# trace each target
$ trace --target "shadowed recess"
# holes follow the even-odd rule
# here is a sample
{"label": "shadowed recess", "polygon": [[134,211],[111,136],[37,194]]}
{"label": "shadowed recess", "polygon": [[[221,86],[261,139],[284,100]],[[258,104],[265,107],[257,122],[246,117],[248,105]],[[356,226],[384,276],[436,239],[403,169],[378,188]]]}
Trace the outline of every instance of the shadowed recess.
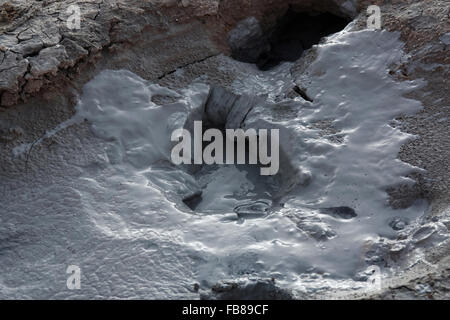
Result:
{"label": "shadowed recess", "polygon": [[344,29],[350,20],[327,12],[323,13],[315,13],[299,12],[289,9],[285,15],[278,20],[276,26],[267,31],[259,23],[255,18],[251,17],[242,21],[230,32],[228,41],[232,51],[232,55],[235,59],[243,62],[254,63],[262,70],[269,70],[278,65],[284,61],[294,62],[302,56],[303,52],[309,49],[314,45],[319,43],[322,38],[340,31]]}

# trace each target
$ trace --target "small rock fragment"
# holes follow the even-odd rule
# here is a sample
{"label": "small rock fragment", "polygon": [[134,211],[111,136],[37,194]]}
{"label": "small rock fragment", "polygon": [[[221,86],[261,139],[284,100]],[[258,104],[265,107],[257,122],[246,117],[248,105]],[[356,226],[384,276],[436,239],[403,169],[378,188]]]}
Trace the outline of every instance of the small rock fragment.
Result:
{"label": "small rock fragment", "polygon": [[229,34],[228,42],[232,51],[233,57],[237,60],[250,63],[257,63],[263,54],[267,54],[270,50],[270,45],[263,32],[258,20],[254,17],[250,17],[239,22],[235,28]]}

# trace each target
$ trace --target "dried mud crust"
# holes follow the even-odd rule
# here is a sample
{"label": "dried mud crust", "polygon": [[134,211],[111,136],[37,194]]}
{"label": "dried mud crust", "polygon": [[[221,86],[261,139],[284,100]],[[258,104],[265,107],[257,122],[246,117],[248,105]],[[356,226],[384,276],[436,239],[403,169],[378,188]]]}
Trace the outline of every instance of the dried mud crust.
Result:
{"label": "dried mud crust", "polygon": [[[431,204],[431,213],[424,219],[423,223],[430,221],[442,221],[448,229],[449,225],[445,223],[449,218],[450,188],[450,167],[448,163],[450,146],[450,97],[448,89],[450,85],[450,47],[447,38],[450,34],[450,8],[447,1],[393,1],[383,7],[384,28],[401,32],[401,38],[405,43],[405,50],[411,57],[406,64],[398,66],[390,72],[401,81],[416,79],[423,79],[425,83],[424,87],[407,95],[412,98],[421,101],[424,108],[415,115],[398,117],[398,125],[403,131],[416,135],[417,138],[404,145],[399,154],[399,159],[426,170],[425,172],[413,176],[418,182],[415,187],[402,193],[400,197],[407,200],[413,196],[425,197]],[[447,242],[429,250],[423,258],[434,267],[430,269],[429,264],[418,264],[405,272],[405,276],[397,279],[378,298],[387,299],[412,298],[435,299],[449,299],[450,267],[448,261],[450,246]]]}
{"label": "dried mud crust", "polygon": [[[390,190],[393,206],[404,207],[418,197],[426,197],[433,204],[430,216],[425,219],[444,219],[449,216],[450,190],[450,169],[448,164],[450,145],[450,103],[449,92],[450,8],[447,1],[440,0],[344,1],[295,0],[291,1],[269,0],[251,1],[225,0],[194,0],[188,1],[166,0],[145,1],[135,0],[110,1],[88,0],[82,2],[72,1],[45,1],[15,0],[0,2],[0,175],[10,178],[23,175],[23,163],[11,158],[11,149],[19,143],[35,141],[45,132],[71,116],[77,95],[85,83],[103,69],[128,69],[147,79],[169,84],[176,69],[186,70],[196,75],[216,68],[219,53],[230,53],[224,36],[242,19],[253,15],[269,28],[290,4],[306,10],[325,10],[355,18],[359,26],[364,28],[366,16],[365,10],[369,4],[377,4],[381,6],[384,29],[400,32],[410,59],[404,65],[392,67],[391,75],[401,81],[424,78],[426,85],[409,95],[423,103],[424,109],[415,115],[399,117],[395,125],[407,132],[417,135],[416,139],[404,145],[398,156],[401,160],[427,170],[413,177],[419,182],[414,188],[397,187]],[[449,298],[450,278],[450,244],[444,243],[426,254],[426,260],[437,267],[431,268],[425,263],[408,268],[403,276],[393,279],[388,288],[376,295],[355,295],[351,298]],[[82,13],[81,30],[73,31],[66,28],[67,7],[72,4],[80,5]],[[228,82],[233,79],[222,79],[222,75],[216,74],[217,82]]]}

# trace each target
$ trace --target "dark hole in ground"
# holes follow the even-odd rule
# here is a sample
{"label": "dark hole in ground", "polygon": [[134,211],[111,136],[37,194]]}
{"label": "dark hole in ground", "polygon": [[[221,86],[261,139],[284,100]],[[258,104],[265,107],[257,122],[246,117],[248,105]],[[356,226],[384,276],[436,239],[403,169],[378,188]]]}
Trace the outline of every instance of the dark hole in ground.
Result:
{"label": "dark hole in ground", "polygon": [[[208,129],[217,129],[222,132],[223,138],[223,164],[204,165],[200,165],[193,174],[199,180],[202,176],[210,174],[217,170],[223,166],[234,166],[240,171],[247,172],[246,177],[254,187],[249,194],[233,195],[224,196],[230,200],[230,197],[243,202],[244,204],[238,205],[234,208],[230,208],[230,213],[233,209],[239,218],[251,218],[260,217],[268,213],[271,205],[275,200],[271,197],[277,192],[278,188],[276,182],[269,182],[270,178],[260,175],[260,168],[265,167],[260,163],[260,159],[257,153],[256,158],[257,164],[250,164],[250,142],[248,138],[244,139],[245,146],[240,146],[237,139],[234,140],[234,164],[226,164],[226,151],[228,147],[225,127],[221,126],[214,126],[208,123],[203,128],[202,136]],[[196,211],[203,200],[203,189],[199,191],[187,194],[182,199],[183,203],[192,210]],[[244,164],[238,164],[237,149],[243,149],[245,153]],[[211,142],[203,142],[202,153],[204,150]],[[256,143],[259,144],[259,139],[257,136]],[[220,199],[223,195],[218,194]],[[272,155],[270,149],[268,154]],[[262,202],[260,199],[266,199]],[[213,156],[217,155],[213,152]]]}
{"label": "dark hole in ground", "polygon": [[[194,119],[201,119],[202,136],[210,129],[215,130],[222,144],[221,164],[214,164],[208,165],[204,163],[186,168],[188,172],[199,184],[183,195],[182,202],[193,211],[205,213],[218,212],[236,213],[238,218],[255,218],[265,216],[277,201],[277,196],[281,190],[279,176],[261,176],[261,169],[270,166],[262,163],[261,158],[258,133],[255,128],[256,137],[249,132],[247,136],[241,136],[237,138],[227,134],[227,129],[234,130],[240,130],[242,124],[252,107],[262,102],[261,98],[246,96],[239,96],[221,87],[213,86],[204,107],[203,114],[194,113],[188,120],[185,126],[192,134],[195,129]],[[213,141],[203,141],[202,154],[207,147],[212,157],[221,156],[216,153],[217,149],[212,149],[210,145],[217,142],[215,136],[209,139]],[[233,164],[227,164],[227,153],[229,148],[234,150],[233,154],[234,158]],[[270,132],[269,134],[267,156],[272,158],[273,156],[270,146]],[[241,150],[242,159],[238,159],[238,150]],[[223,167],[234,167],[229,170]],[[234,185],[231,189],[226,185]],[[217,202],[213,199],[217,198]]]}
{"label": "dark hole in ground", "polygon": [[249,18],[241,22],[234,30],[230,32],[229,41],[233,57],[240,61],[254,63],[262,70],[269,70],[284,61],[294,62],[300,58],[304,51],[310,49],[313,45],[318,44],[323,37],[342,31],[351,20],[329,13],[316,13],[296,12],[290,9],[278,22],[274,29],[268,33],[263,32],[259,23],[255,18]]}
{"label": "dark hole in ground", "polygon": [[323,214],[330,215],[334,217],[343,219],[348,220],[353,218],[357,216],[357,215],[354,209],[347,207],[333,207],[331,208],[321,208],[320,211]]}
{"label": "dark hole in ground", "polygon": [[202,193],[203,192],[199,191],[192,194],[190,194],[184,197],[182,201],[183,201],[183,203],[187,205],[191,210],[195,210],[197,206],[201,203],[202,199]]}

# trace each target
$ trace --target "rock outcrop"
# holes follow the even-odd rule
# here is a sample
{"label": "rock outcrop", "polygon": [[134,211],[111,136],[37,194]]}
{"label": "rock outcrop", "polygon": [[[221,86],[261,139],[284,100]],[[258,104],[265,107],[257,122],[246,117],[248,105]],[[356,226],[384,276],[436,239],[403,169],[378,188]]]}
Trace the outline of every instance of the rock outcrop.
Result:
{"label": "rock outcrop", "polygon": [[[355,15],[354,5],[349,5],[352,1],[346,1],[344,6],[338,6],[345,2],[340,0],[314,1],[275,1],[271,0],[238,2],[234,1],[202,0],[160,0],[156,1],[118,0],[113,1],[91,0],[82,2],[72,1],[43,1],[13,0],[0,3],[0,106],[8,107],[24,101],[38,93],[44,88],[50,88],[62,81],[71,81],[90,62],[94,62],[107,51],[111,52],[128,46],[135,46],[136,42],[156,43],[164,39],[169,40],[177,35],[202,25],[201,29],[214,43],[202,58],[221,51],[228,52],[227,40],[223,37],[237,22],[254,15],[253,22],[257,24],[256,18],[261,19],[266,29],[270,27],[292,2],[300,8],[334,11],[343,14]],[[80,15],[79,27],[72,23],[77,17],[78,7]],[[192,58],[184,51],[187,63],[192,62]],[[166,53],[169,59],[175,58],[173,51],[170,55]],[[186,44],[186,49],[192,49],[196,46]],[[150,34],[154,36],[151,40],[147,39]],[[264,32],[255,28],[254,32]]]}

